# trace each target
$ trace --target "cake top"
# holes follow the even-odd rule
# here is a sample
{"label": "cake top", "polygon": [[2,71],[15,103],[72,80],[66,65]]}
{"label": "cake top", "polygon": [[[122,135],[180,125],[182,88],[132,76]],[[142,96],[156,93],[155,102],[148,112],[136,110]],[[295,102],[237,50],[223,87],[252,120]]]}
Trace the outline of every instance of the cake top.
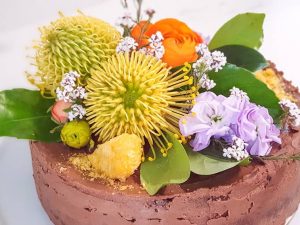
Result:
{"label": "cake top", "polygon": [[[48,25],[40,28],[40,38],[34,45],[35,52],[34,59],[35,73],[27,73],[28,80],[39,89],[35,91],[23,89],[4,90],[0,92],[0,135],[45,142],[60,142],[74,149],[85,149],[84,153],[70,157],[69,162],[93,178],[124,181],[139,168],[141,184],[150,195],[156,194],[161,188],[169,184],[179,184],[188,180],[191,172],[202,176],[215,174],[236,166],[248,166],[253,159],[263,160],[298,159],[298,155],[288,155],[280,158],[272,156],[272,146],[281,144],[280,133],[298,130],[300,125],[300,112],[295,97],[287,92],[276,72],[269,67],[269,63],[258,50],[262,43],[264,14],[256,13],[239,14],[224,24],[211,39],[195,31],[182,21],[175,18],[166,18],[154,22],[155,10],[149,9],[143,13],[141,0],[134,0],[137,6],[136,18],[127,13],[119,18],[117,28],[102,20],[88,16],[80,12],[74,16],[65,16],[60,12],[60,18]],[[124,9],[128,10],[130,4],[123,0]]]}

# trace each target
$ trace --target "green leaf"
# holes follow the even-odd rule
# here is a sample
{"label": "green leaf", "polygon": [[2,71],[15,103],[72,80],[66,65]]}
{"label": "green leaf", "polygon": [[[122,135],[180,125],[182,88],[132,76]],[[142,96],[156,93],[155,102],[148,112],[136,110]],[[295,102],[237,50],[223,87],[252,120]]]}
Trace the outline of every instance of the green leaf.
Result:
{"label": "green leaf", "polygon": [[193,151],[190,147],[186,148],[186,149],[190,162],[190,168],[193,173],[200,175],[212,175],[229,169],[239,165],[239,164],[246,165],[247,162],[249,162],[249,158],[247,158],[241,161],[236,161],[223,159],[209,155],[205,155],[198,152]]}
{"label": "green leaf", "polygon": [[246,69],[253,72],[260,70],[268,66],[268,63],[264,57],[264,56],[254,49],[243,46],[237,45],[227,45],[229,46],[224,46],[217,49],[215,50],[218,50],[224,53],[227,58],[227,62],[231,64],[235,64],[235,65]]}
{"label": "green leaf", "polygon": [[276,96],[273,91],[268,88],[264,83],[255,78],[255,76],[249,71],[231,64],[227,64],[221,71],[217,72],[210,72],[209,77],[214,80],[217,85],[211,91],[217,94],[221,94],[227,96],[229,95],[229,91],[232,87],[236,87],[244,91],[249,95],[250,101],[259,105],[263,106],[267,108],[270,114],[276,122],[278,121],[283,112],[278,103],[279,99]]}
{"label": "green leaf", "polygon": [[223,25],[216,33],[212,39],[209,44],[209,49],[215,49],[223,46],[230,45],[240,45],[245,46],[250,48],[254,48],[258,49],[261,46],[263,37],[263,25],[265,14],[251,13],[246,13],[244,14],[240,14],[236,16]]}
{"label": "green leaf", "polygon": [[189,178],[190,174],[190,170],[189,159],[184,148],[180,142],[171,134],[167,134],[167,138],[174,146],[168,151],[168,155],[164,158],[158,150],[156,154],[156,159],[153,161],[146,161],[142,163],[141,168],[140,176],[141,182],[144,187],[149,194],[152,195],[156,194],[161,188],[168,184],[177,184],[185,182]]}
{"label": "green leaf", "polygon": [[52,104],[53,106],[54,100],[46,99],[42,97],[38,91],[34,91],[23,89],[15,89],[11,90],[0,91],[0,136],[8,136],[15,137],[21,139],[26,139],[44,141],[49,142],[56,141],[60,140],[58,133],[52,134],[51,135],[50,130],[57,126],[51,119],[51,114],[46,112]]}

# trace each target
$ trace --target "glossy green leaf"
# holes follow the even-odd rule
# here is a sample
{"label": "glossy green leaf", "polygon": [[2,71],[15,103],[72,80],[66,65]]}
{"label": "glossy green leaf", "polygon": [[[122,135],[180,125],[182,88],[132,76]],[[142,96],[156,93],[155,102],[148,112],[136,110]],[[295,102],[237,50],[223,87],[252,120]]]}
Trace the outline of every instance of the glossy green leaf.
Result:
{"label": "glossy green leaf", "polygon": [[52,134],[51,135],[50,130],[57,126],[51,119],[51,115],[48,111],[49,107],[54,104],[54,100],[46,99],[42,97],[38,91],[35,91],[23,89],[14,89],[10,90],[0,91],[0,136],[8,136],[15,137],[21,139],[26,139],[44,141],[48,142],[60,140],[58,133]]}
{"label": "glossy green leaf", "polygon": [[260,70],[268,66],[268,63],[262,54],[261,54],[256,50],[248,47],[237,45],[227,45],[229,46],[224,46],[217,49],[215,50],[218,50],[224,53],[227,58],[227,62],[231,64],[235,64],[235,65],[246,69],[253,72]]}
{"label": "glossy green leaf", "polygon": [[261,46],[263,37],[263,25],[265,14],[253,13],[243,13],[245,14],[240,14],[236,16],[223,25],[216,33],[213,37],[209,44],[209,48],[212,50],[223,46],[230,45],[240,45],[245,46],[251,48],[258,48]]}
{"label": "glossy green leaf", "polygon": [[146,161],[142,163],[141,168],[140,176],[141,182],[144,187],[149,194],[152,195],[156,194],[161,188],[168,184],[177,184],[185,182],[189,178],[190,174],[190,170],[189,159],[185,150],[181,143],[171,134],[167,134],[167,138],[174,146],[168,151],[168,155],[164,158],[161,153],[157,150],[156,156],[156,160],[152,161]]}
{"label": "glossy green leaf", "polygon": [[249,165],[249,158],[247,158],[241,161],[227,160],[224,158],[215,157],[211,155],[205,155],[198,152],[194,152],[190,147],[186,148],[187,152],[190,162],[190,168],[193,173],[200,175],[212,175],[229,169],[239,165],[239,164],[246,165],[247,162]]}
{"label": "glossy green leaf", "polygon": [[259,105],[266,107],[269,111],[270,114],[276,122],[282,114],[282,111],[278,103],[279,99],[276,96],[273,91],[268,88],[264,83],[255,78],[255,76],[249,71],[231,64],[227,64],[221,71],[217,72],[210,72],[209,77],[214,80],[217,85],[211,90],[217,94],[221,94],[227,96],[229,95],[229,91],[232,87],[236,87],[246,92],[250,98],[250,101]]}

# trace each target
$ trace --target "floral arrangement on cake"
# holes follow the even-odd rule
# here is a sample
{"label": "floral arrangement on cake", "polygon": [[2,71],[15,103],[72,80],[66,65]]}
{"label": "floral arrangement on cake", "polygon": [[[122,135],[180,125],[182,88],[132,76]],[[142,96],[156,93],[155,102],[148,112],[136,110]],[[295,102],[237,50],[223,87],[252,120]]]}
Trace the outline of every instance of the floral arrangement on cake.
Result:
{"label": "floral arrangement on cake", "polygon": [[[149,9],[142,13],[142,0],[135,0],[137,7],[136,19],[127,13],[119,19],[117,28],[97,18],[90,17],[80,12],[75,16],[65,16],[60,13],[60,18],[48,25],[40,28],[40,40],[35,44],[34,73],[27,73],[28,80],[39,90],[14,89],[0,91],[0,135],[45,142],[60,142],[80,153],[70,158],[70,162],[79,169],[104,179],[123,181],[139,170],[141,184],[150,195],[155,195],[164,185],[187,182],[191,173],[202,175],[215,174],[236,166],[246,166],[256,159],[265,160],[274,159],[271,154],[272,145],[281,144],[280,133],[288,130],[299,129],[300,121],[300,111],[293,98],[276,86],[271,88],[273,78],[267,79],[261,72],[270,63],[257,51],[262,43],[264,14],[252,13],[239,14],[223,25],[209,41],[185,23],[175,18],[168,18],[153,22],[155,10]],[[123,0],[123,7],[128,10],[128,2]],[[294,156],[285,156],[285,159],[299,159]]]}

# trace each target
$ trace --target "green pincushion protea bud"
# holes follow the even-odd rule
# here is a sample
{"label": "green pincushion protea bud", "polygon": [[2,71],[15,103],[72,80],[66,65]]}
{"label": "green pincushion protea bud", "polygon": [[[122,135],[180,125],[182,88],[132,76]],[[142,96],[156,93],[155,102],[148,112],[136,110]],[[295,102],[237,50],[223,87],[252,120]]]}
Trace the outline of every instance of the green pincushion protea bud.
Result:
{"label": "green pincushion protea bud", "polygon": [[35,74],[28,74],[28,80],[39,88],[40,88],[42,95],[51,97],[55,96],[55,90],[62,78],[63,74],[71,71],[75,71],[82,75],[80,82],[84,84],[87,77],[89,77],[92,70],[99,70],[101,63],[106,60],[115,53],[115,50],[121,36],[119,32],[113,27],[107,23],[101,20],[80,14],[72,17],[66,17],[61,14],[61,18],[47,26],[40,28],[41,37],[39,42],[34,47],[36,51],[35,59],[35,63],[37,70]]}
{"label": "green pincushion protea bud", "polygon": [[65,124],[61,132],[61,138],[64,144],[77,149],[87,146],[89,144],[91,137],[91,133],[89,125],[86,121],[72,121],[66,124]]}

